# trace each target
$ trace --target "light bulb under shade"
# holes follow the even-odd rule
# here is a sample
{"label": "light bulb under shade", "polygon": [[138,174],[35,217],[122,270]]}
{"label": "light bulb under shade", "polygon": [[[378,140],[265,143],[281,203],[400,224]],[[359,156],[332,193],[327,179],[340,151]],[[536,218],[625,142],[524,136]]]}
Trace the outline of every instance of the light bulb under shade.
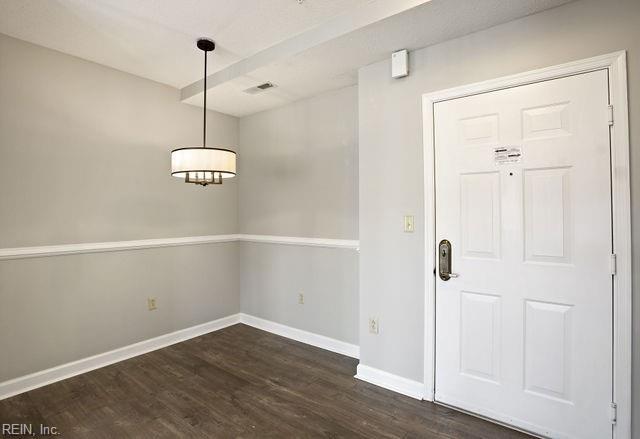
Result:
{"label": "light bulb under shade", "polygon": [[187,147],[173,150],[171,154],[171,171],[173,176],[184,179],[188,176],[196,177],[198,175],[210,175],[214,174],[216,178],[233,178],[236,174],[236,153],[230,150],[219,148]]}

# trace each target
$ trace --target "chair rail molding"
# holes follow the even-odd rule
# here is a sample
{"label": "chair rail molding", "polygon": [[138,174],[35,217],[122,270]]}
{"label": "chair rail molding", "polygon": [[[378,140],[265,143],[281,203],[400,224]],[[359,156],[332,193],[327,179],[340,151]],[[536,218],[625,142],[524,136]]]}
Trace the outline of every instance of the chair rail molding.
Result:
{"label": "chair rail molding", "polygon": [[270,235],[239,234],[238,237],[238,241],[258,243],[265,243],[287,245],[296,245],[331,248],[341,248],[358,250],[360,241],[356,240],[337,239],[317,238],[293,237]]}
{"label": "chair rail molding", "polygon": [[135,240],[69,244],[5,248],[0,248],[0,261],[6,260],[92,253],[134,250],[191,245],[231,242],[247,242],[286,245],[293,245],[330,248],[358,250],[359,240],[353,240],[322,238],[295,237],[266,235],[228,234],[198,236]]}

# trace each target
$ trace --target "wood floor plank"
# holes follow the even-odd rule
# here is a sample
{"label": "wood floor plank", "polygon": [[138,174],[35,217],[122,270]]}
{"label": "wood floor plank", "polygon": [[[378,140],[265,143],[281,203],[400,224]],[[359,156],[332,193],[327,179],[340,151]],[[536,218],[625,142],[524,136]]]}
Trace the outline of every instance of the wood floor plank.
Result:
{"label": "wood floor plank", "polygon": [[239,324],[10,398],[0,401],[0,423],[28,423],[55,426],[64,438],[290,438],[322,437],[374,438],[495,439],[528,438],[525,434],[428,402],[415,400],[355,379],[357,360]]}

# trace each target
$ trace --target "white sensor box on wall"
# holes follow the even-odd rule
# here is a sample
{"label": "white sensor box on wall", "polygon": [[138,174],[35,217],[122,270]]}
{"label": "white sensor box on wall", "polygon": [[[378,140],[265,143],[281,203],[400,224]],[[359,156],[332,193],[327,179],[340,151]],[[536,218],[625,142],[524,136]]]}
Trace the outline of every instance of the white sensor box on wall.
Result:
{"label": "white sensor box on wall", "polygon": [[398,51],[392,53],[391,62],[391,74],[392,78],[398,78],[403,77],[408,75],[408,52],[406,49]]}

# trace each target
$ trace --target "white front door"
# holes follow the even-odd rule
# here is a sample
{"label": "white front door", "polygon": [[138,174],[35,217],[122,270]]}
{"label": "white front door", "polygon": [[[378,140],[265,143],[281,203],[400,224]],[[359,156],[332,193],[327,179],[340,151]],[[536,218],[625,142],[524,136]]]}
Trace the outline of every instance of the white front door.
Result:
{"label": "white front door", "polygon": [[436,272],[436,400],[526,429],[545,436],[601,439],[613,436],[609,414],[612,391],[612,296],[611,253],[612,247],[610,150],[608,116],[608,76],[603,70],[446,101],[434,104],[436,200],[436,245],[445,239],[451,242],[451,271],[459,276],[443,281]]}

